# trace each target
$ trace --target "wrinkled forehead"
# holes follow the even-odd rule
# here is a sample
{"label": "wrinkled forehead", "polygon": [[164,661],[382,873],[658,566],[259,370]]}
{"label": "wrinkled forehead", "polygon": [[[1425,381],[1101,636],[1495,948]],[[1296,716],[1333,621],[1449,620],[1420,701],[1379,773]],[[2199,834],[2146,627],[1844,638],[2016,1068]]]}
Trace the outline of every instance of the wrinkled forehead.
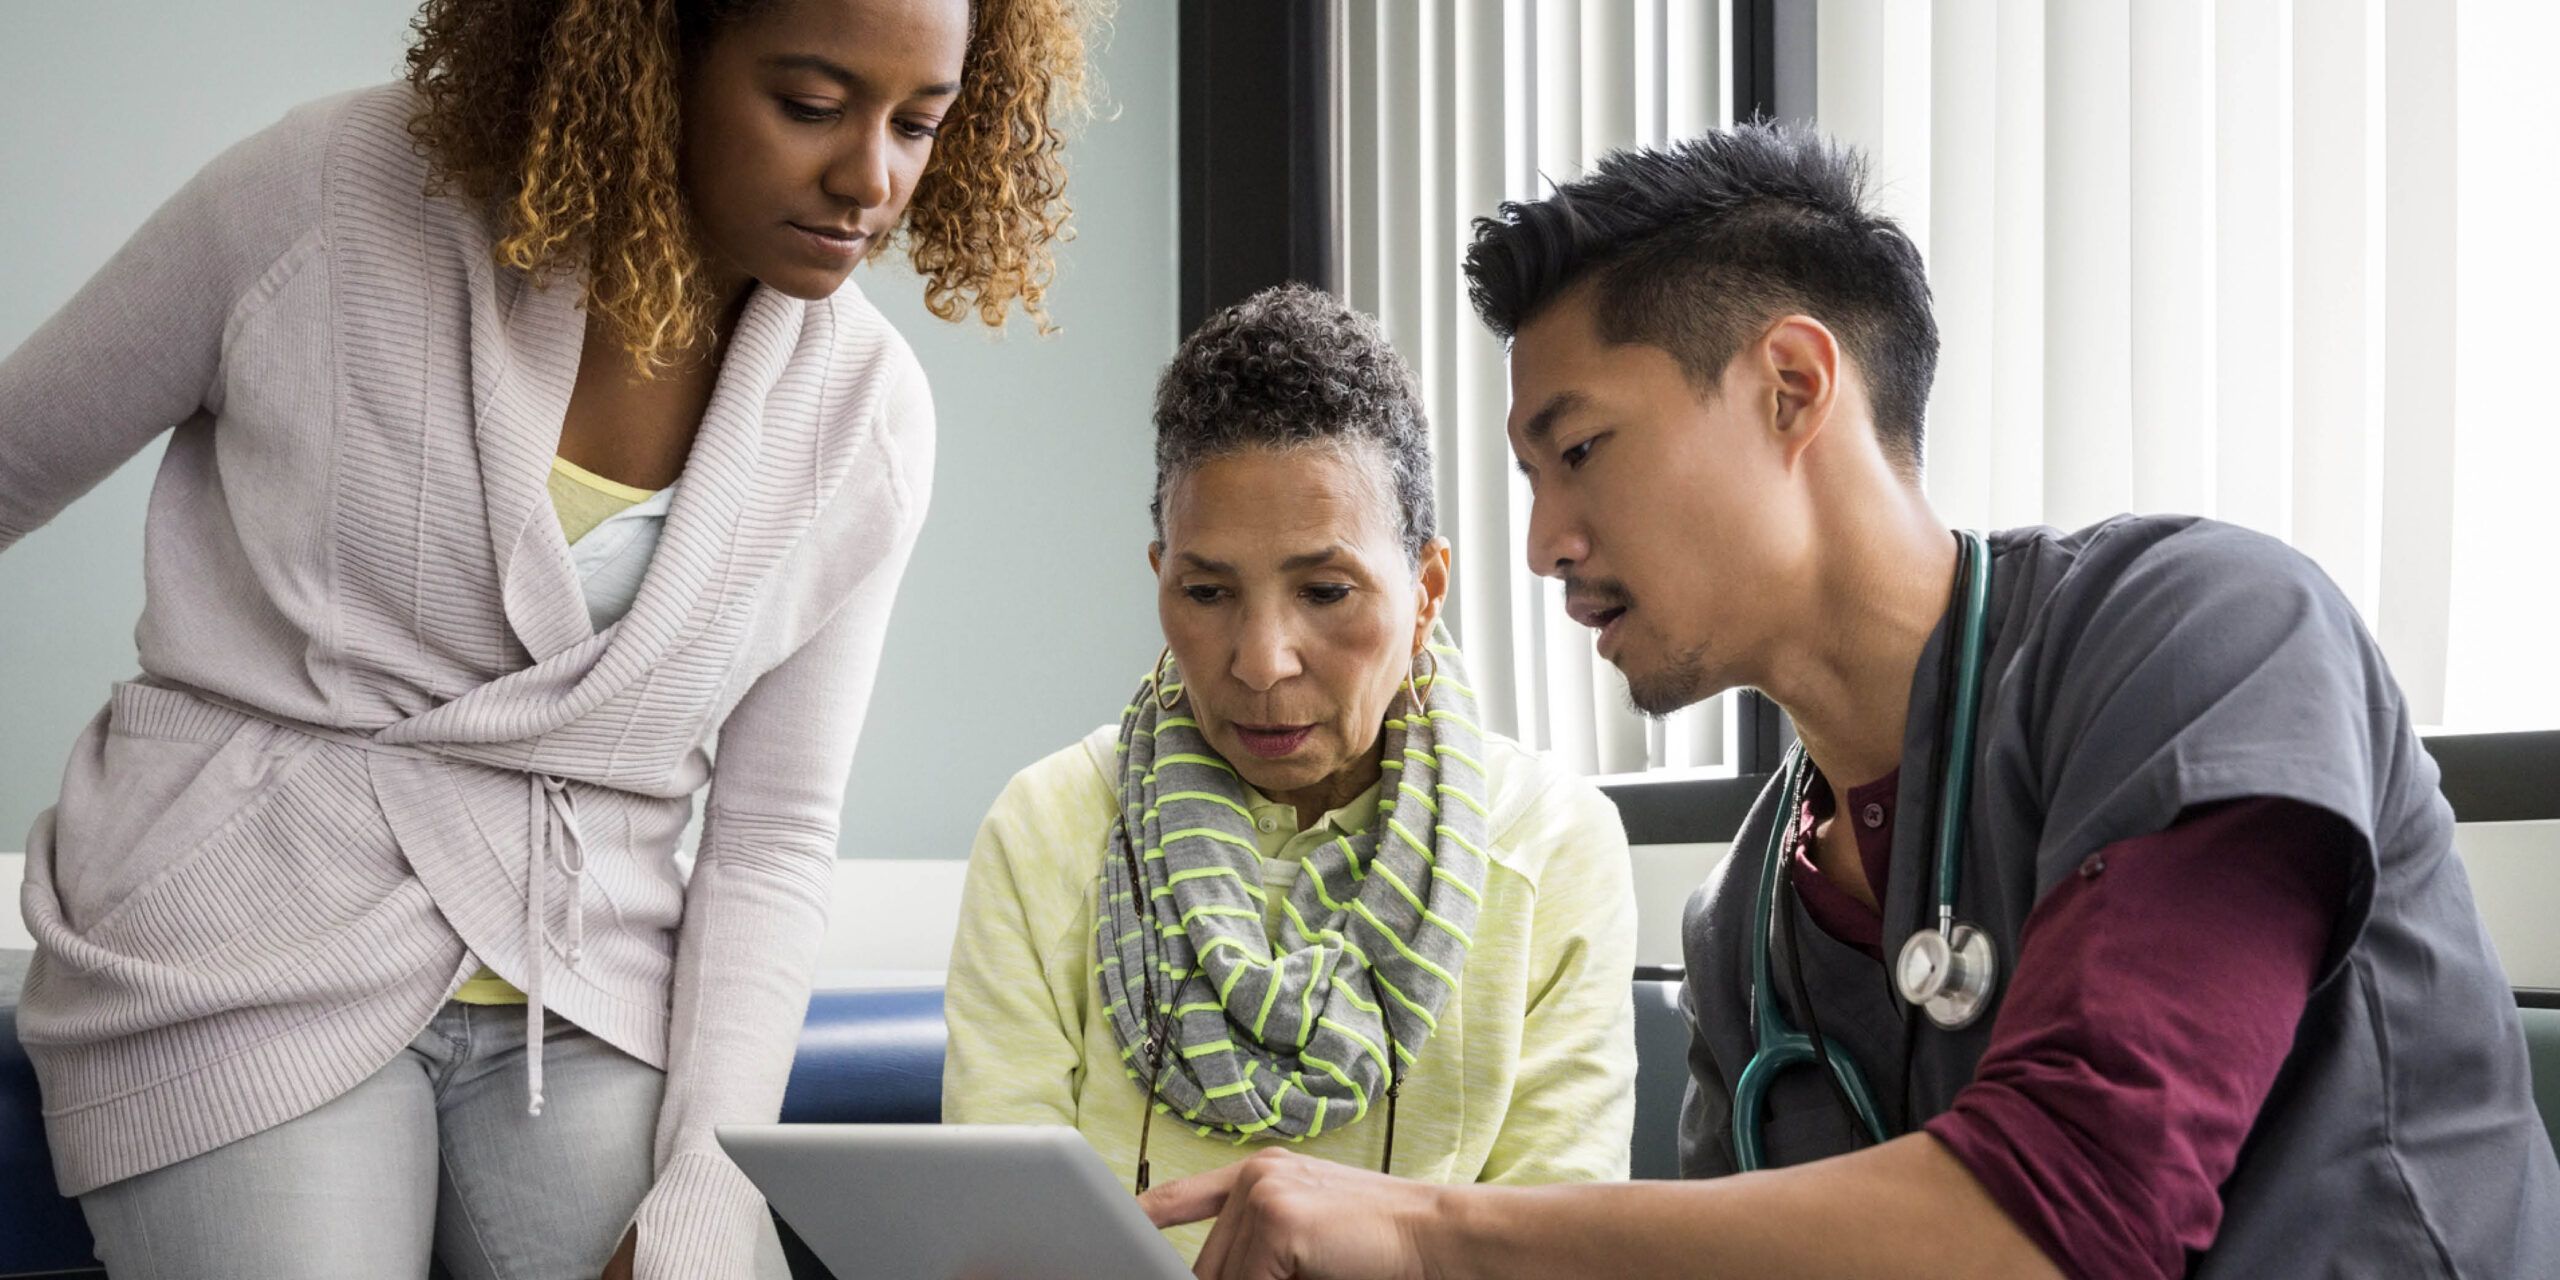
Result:
{"label": "wrinkled forehead", "polygon": [[1237,566],[1274,564],[1330,546],[1356,550],[1365,560],[1400,554],[1402,521],[1388,460],[1381,444],[1361,439],[1323,439],[1279,445],[1251,444],[1198,457],[1176,466],[1165,478],[1163,533],[1165,550],[1171,555],[1193,554]]}

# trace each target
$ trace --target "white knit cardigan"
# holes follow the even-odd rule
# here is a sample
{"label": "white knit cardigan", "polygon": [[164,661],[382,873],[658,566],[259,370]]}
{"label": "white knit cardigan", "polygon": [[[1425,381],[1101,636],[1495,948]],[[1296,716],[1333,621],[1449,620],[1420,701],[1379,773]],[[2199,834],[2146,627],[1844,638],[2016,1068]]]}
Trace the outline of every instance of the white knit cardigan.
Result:
{"label": "white knit cardigan", "polygon": [[[931,399],[911,351],[855,287],[806,303],[758,288],[738,324],[651,569],[628,616],[596,632],[544,488],[584,339],[575,281],[543,285],[493,266],[483,206],[427,193],[428,172],[404,127],[414,98],[398,85],[309,105],[223,155],[160,211],[99,275],[0,367],[0,552],[174,426],[149,507],[140,679],[121,686],[75,747],[59,802],[31,834],[22,908],[39,943],[18,1026],[39,1071],[59,1180],[72,1195],[189,1157],[315,1109],[391,1060],[475,965],[486,963],[554,1013],[667,1072],[654,1187],[638,1215],[644,1278],[743,1276],[762,1200],[715,1146],[713,1126],[776,1117],[824,923],[842,796],[893,596],[925,510],[934,447]],[[688,882],[674,858],[694,797],[709,785],[703,840]]]}

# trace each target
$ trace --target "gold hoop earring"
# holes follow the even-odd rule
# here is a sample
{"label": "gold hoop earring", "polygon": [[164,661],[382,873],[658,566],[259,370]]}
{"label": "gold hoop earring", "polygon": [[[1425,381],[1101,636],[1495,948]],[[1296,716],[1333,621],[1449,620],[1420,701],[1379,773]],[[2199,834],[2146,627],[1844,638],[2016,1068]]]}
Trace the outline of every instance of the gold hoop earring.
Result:
{"label": "gold hoop earring", "polygon": [[1178,706],[1181,699],[1183,686],[1179,681],[1174,681],[1171,687],[1175,691],[1170,699],[1165,696],[1167,685],[1165,671],[1171,660],[1170,649],[1168,644],[1161,652],[1151,674],[1151,685],[1159,712],[1170,713]]}
{"label": "gold hoop earring", "polygon": [[1421,677],[1419,682],[1435,682],[1439,675],[1436,657],[1427,644],[1416,656],[1413,666],[1409,668],[1405,687],[1413,707],[1413,715],[1417,717],[1427,717],[1427,705],[1419,689],[1415,673],[1425,661],[1430,664],[1429,674]]}

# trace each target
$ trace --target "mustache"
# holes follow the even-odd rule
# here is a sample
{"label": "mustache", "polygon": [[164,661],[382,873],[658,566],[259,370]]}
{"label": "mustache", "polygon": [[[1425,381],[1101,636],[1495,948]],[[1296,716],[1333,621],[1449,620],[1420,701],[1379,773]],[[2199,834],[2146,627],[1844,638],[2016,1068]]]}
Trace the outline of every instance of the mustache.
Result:
{"label": "mustache", "polygon": [[1566,606],[1570,609],[1579,606],[1602,610],[1631,608],[1633,602],[1632,595],[1619,580],[1611,578],[1585,578],[1568,576],[1563,581]]}

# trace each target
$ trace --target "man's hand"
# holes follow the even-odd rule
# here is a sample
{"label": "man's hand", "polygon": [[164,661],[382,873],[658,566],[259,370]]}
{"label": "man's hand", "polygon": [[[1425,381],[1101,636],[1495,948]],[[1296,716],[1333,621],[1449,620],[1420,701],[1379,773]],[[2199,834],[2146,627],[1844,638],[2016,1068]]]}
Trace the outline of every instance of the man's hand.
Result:
{"label": "man's hand", "polygon": [[1696,1276],[1852,1275],[1930,1280],[1951,1275],[2057,1280],[2063,1275],[1936,1138],[1924,1133],[1801,1166],[1705,1180],[1510,1187],[1422,1185],[1268,1149],[1243,1163],[1158,1188],[1140,1201],[1158,1227],[1218,1218],[1194,1271],[1203,1280],[1586,1280],[1682,1280]]}
{"label": "man's hand", "polygon": [[1377,1174],[1270,1148],[1234,1165],[1154,1188],[1140,1201],[1158,1228],[1217,1218],[1193,1270],[1201,1280],[1430,1280],[1421,1251],[1421,1231],[1437,1215],[1442,1188]]}

